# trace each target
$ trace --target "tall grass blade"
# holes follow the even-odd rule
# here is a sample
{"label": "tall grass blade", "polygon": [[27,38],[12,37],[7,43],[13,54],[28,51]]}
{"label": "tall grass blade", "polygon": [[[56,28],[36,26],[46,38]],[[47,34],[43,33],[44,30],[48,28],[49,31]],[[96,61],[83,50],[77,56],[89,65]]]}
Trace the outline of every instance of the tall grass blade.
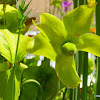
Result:
{"label": "tall grass blade", "polygon": [[[96,100],[100,100],[100,57],[97,57],[97,78],[96,91]],[[96,34],[100,36],[100,0],[97,0],[96,11]]]}
{"label": "tall grass blade", "polygon": [[86,52],[84,52],[83,65],[83,82],[82,95],[82,100],[87,100],[87,83],[88,71],[88,53]]}

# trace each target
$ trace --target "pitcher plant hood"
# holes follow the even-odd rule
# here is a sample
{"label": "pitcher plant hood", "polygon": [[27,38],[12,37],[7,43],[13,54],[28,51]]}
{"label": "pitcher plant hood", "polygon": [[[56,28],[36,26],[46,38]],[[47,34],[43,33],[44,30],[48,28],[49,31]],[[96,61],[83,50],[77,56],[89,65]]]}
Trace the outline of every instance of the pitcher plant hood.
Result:
{"label": "pitcher plant hood", "polygon": [[57,74],[59,78],[63,83],[66,86],[70,88],[74,88],[78,86],[78,85],[81,81],[76,71],[74,57],[77,51],[82,51],[89,52],[95,55],[100,57],[100,47],[99,40],[100,42],[100,37],[94,34],[89,34],[92,23],[95,10],[95,6],[83,5],[80,6],[68,13],[64,16],[62,21],[53,15],[46,13],[42,13],[40,17],[40,25],[35,25],[37,24],[33,21],[34,24],[38,29],[41,33],[37,34],[35,37],[30,40],[27,46],[27,51],[30,53],[37,55],[42,55],[56,62],[56,67],[55,69]]}

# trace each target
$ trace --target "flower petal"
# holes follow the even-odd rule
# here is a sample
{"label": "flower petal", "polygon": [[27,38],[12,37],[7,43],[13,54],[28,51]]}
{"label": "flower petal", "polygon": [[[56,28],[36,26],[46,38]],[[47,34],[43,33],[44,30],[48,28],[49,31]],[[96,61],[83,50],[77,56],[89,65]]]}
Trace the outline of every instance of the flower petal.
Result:
{"label": "flower petal", "polygon": [[41,24],[37,26],[37,27],[45,37],[49,39],[49,40],[53,46],[55,50],[58,50],[58,46],[57,48],[58,45],[62,45],[64,42],[67,36],[67,33],[65,29],[64,25],[61,20],[60,20],[56,17],[53,15],[46,13],[42,13],[40,17]]}
{"label": "flower petal", "polygon": [[82,36],[81,36],[77,44],[76,45],[76,46],[79,52],[80,51],[84,51],[89,52],[95,55],[100,57],[100,42],[99,44],[100,40],[100,36],[93,34],[86,34]]}
{"label": "flower petal", "polygon": [[78,86],[78,85],[81,81],[79,77],[78,76],[77,72],[76,71],[74,59],[74,56],[65,56],[64,54],[60,54],[62,55],[57,56],[56,63],[56,71],[59,78],[64,85],[70,88],[74,88]]}
{"label": "flower petal", "polygon": [[72,2],[67,1],[63,1],[61,6],[64,7],[68,8],[72,3]]}
{"label": "flower petal", "polygon": [[55,61],[56,56],[56,52],[54,50],[52,46],[49,42],[50,41],[46,40],[46,38],[40,33],[38,34],[33,38],[30,40],[27,46],[27,51],[30,53],[37,55],[42,55],[54,61]]}
{"label": "flower petal", "polygon": [[[65,27],[69,34],[68,33],[68,38],[70,41],[75,43],[76,41],[77,43],[78,38],[82,35],[86,33],[89,33],[93,18],[95,9],[95,7],[90,7],[86,5],[82,5],[78,7],[65,15],[63,19],[63,24],[64,22]],[[73,38],[74,36],[74,40]]]}
{"label": "flower petal", "polygon": [[63,9],[63,13],[66,12],[67,8],[66,7]]}

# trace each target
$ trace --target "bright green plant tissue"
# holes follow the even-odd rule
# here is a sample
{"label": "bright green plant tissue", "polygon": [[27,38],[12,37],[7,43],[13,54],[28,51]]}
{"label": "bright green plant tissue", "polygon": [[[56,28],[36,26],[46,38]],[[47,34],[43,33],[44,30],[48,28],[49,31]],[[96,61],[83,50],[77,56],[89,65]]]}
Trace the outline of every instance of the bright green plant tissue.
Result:
{"label": "bright green plant tissue", "polygon": [[[10,30],[12,32],[16,32],[16,31],[18,28],[18,13],[16,8],[9,5],[6,5],[5,10],[5,14],[4,16],[3,4],[0,4],[0,29],[6,28]],[[4,25],[4,19],[5,21],[5,28]]]}
{"label": "bright green plant tissue", "polygon": [[[44,62],[43,60],[41,66],[33,65],[28,64],[28,69],[25,69],[24,73],[23,74],[22,80],[23,84],[22,82],[21,92],[20,99],[18,100],[38,100],[36,99],[41,100],[54,100],[54,99],[58,92],[59,88],[59,80],[57,76],[54,68],[50,66],[50,60],[46,58],[45,57]],[[32,91],[31,93],[26,91]],[[35,59],[34,62],[36,61]]]}
{"label": "bright green plant tissue", "polygon": [[[2,63],[0,63],[0,100],[18,100],[20,93],[20,87],[22,74],[25,68],[27,68],[27,66],[21,63],[18,62],[27,54],[26,48],[26,45],[30,39],[30,37],[27,37],[23,35],[20,35],[19,45],[18,47],[18,51],[16,59],[16,63],[15,60],[16,44],[17,44],[18,34],[14,34],[9,31],[10,30],[4,29],[0,29],[0,52],[3,57],[7,59],[8,60]],[[14,65],[14,61],[15,63],[15,68]]]}
{"label": "bright green plant tissue", "polygon": [[94,34],[89,34],[93,19],[95,9],[95,5],[90,6],[88,5],[82,5],[80,6],[68,13],[64,16],[63,21],[59,20],[58,18],[53,15],[46,13],[42,13],[40,17],[40,25],[36,25],[35,22],[33,22],[38,29],[39,29],[41,33],[40,33],[30,40],[30,41],[27,46],[27,51],[33,54],[38,55],[42,55],[56,62],[56,72],[59,78],[65,86],[72,88],[74,88],[78,86],[78,85],[81,81],[76,71],[75,65],[74,56],[77,51],[84,51],[89,52],[96,55],[96,56],[100,56],[100,47],[99,40],[100,42],[100,37]]}

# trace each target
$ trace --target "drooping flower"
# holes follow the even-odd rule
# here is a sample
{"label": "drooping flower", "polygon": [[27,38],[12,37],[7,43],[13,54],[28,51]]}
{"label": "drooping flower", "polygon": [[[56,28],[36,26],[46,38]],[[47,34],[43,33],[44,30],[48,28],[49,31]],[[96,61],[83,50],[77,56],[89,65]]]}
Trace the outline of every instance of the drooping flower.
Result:
{"label": "drooping flower", "polygon": [[89,52],[95,55],[100,57],[100,46],[99,42],[100,40],[100,36],[98,36],[94,34],[89,34],[92,23],[95,10],[95,6],[82,5],[80,6],[68,13],[64,16],[63,21],[59,20],[58,18],[53,15],[46,13],[41,14],[40,21],[41,22],[40,25],[36,25],[36,24],[37,23],[33,22],[37,28],[38,28],[41,33],[37,34],[34,38],[31,39],[27,46],[27,51],[36,55],[42,55],[52,60],[56,61],[56,72],[59,78],[65,86],[72,88],[75,88],[81,81],[77,74],[75,65],[74,56],[75,55],[77,51],[84,51]]}
{"label": "drooping flower", "polygon": [[67,9],[72,3],[73,2],[69,2],[69,0],[65,1],[63,1],[61,5],[63,8],[64,6],[63,14]]}

